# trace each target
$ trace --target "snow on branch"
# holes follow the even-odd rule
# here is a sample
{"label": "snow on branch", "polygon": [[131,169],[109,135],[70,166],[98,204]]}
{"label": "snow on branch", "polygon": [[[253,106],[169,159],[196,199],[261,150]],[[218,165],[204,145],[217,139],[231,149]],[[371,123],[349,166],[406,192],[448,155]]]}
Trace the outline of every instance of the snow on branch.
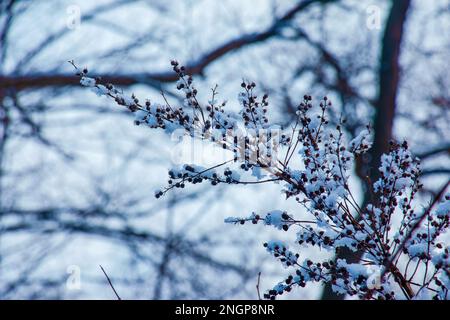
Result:
{"label": "snow on branch", "polygon": [[[330,283],[335,292],[365,299],[448,299],[450,284],[449,248],[444,239],[449,226],[450,206],[450,194],[436,199],[437,207],[424,210],[417,207],[415,197],[422,186],[419,180],[421,173],[419,160],[412,155],[407,142],[391,142],[389,153],[382,156],[378,180],[373,182],[370,192],[372,202],[361,208],[349,183],[355,160],[371,148],[371,129],[369,125],[352,139],[347,138],[342,128],[345,118],[332,125],[327,118],[327,111],[334,106],[326,96],[317,104],[306,94],[297,107],[297,116],[292,127],[284,130],[269,121],[270,107],[268,95],[258,93],[254,82],[243,81],[238,98],[240,113],[227,111],[225,101],[219,102],[216,85],[207,104],[198,100],[198,89],[185,67],[172,60],[172,68],[179,79],[175,86],[183,95],[183,105],[172,106],[163,95],[162,103],[146,100],[142,102],[133,94],[127,95],[110,83],[102,83],[101,79],[88,76],[88,70],[79,68],[72,62],[82,86],[91,88],[96,94],[108,97],[135,114],[135,124],[163,130],[169,134],[179,130],[184,135],[206,141],[229,152],[233,158],[210,167],[203,167],[196,164],[187,164],[168,170],[168,186],[154,192],[157,199],[174,188],[183,188],[188,184],[208,183],[212,185],[225,184],[282,183],[285,198],[294,198],[300,207],[305,208],[310,217],[307,221],[297,218],[294,213],[274,210],[241,218],[231,217],[224,219],[226,223],[239,225],[260,223],[287,232],[296,232],[290,245],[274,239],[263,244],[270,253],[293,273],[265,293],[264,298],[273,299],[295,288],[302,288],[311,282]],[[302,246],[309,246],[334,253],[345,247],[363,253],[359,263],[349,263],[345,260],[316,262],[300,255]]]}

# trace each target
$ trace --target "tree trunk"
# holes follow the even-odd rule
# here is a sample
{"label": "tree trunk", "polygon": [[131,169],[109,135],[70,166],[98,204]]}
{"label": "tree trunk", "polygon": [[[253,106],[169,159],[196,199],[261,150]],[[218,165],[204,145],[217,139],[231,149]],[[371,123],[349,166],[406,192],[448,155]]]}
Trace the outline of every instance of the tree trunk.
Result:
{"label": "tree trunk", "polygon": [[[372,183],[378,179],[378,170],[381,155],[388,152],[389,148],[389,142],[392,138],[393,126],[396,108],[396,102],[400,73],[399,59],[400,55],[401,43],[404,31],[404,26],[407,16],[407,12],[410,5],[410,0],[393,0],[388,19],[385,28],[382,40],[381,57],[378,71],[379,77],[379,85],[375,116],[373,121],[374,135],[373,145],[368,155],[366,163],[362,165],[358,174],[364,182],[367,175]],[[353,252],[346,248],[341,248],[340,252],[337,254],[336,259],[345,259],[349,263],[354,263],[358,262],[362,254],[361,252]],[[338,295],[331,290],[331,285],[326,285],[322,294],[322,299],[327,300],[337,300],[344,299],[345,295]],[[370,196],[368,191],[366,191],[362,208],[365,208],[370,200]],[[365,189],[369,190],[367,185],[364,185]]]}

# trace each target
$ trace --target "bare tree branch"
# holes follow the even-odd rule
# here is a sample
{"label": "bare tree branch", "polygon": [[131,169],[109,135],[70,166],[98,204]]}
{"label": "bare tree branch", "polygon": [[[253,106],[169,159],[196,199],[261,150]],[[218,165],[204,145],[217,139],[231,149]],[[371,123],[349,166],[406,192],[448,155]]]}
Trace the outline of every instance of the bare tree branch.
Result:
{"label": "bare tree branch", "polygon": [[[324,4],[334,2],[337,0],[305,0],[298,3],[281,17],[274,21],[272,25],[265,30],[261,32],[247,34],[228,41],[211,50],[195,61],[186,65],[186,72],[193,75],[202,75],[204,71],[209,65],[225,55],[250,45],[262,42],[278,35],[282,28],[294,18],[299,13],[315,3],[320,3]],[[51,86],[55,87],[79,85],[79,81],[71,74],[37,74],[17,75],[6,75],[0,76],[0,87],[11,88],[17,91],[28,89],[41,88]],[[161,83],[173,82],[178,80],[177,74],[170,72],[141,73],[129,74],[104,74],[100,75],[106,82],[110,82],[120,86],[128,86],[136,84],[143,84],[160,89]]]}

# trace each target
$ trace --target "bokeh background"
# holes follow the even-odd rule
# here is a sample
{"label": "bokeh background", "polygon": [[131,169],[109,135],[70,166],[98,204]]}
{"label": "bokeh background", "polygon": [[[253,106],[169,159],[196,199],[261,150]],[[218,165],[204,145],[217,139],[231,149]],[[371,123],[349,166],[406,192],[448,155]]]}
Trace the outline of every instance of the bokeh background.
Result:
{"label": "bokeh background", "polygon": [[[283,198],[280,185],[220,186],[199,185],[175,190],[161,199],[154,199],[154,190],[167,184],[167,171],[173,164],[180,143],[154,130],[133,126],[133,116],[107,99],[80,87],[68,59],[87,67],[93,76],[100,76],[138,97],[161,101],[161,90],[174,105],[183,101],[174,84],[176,80],[170,68],[170,59],[176,59],[186,65],[195,78],[201,99],[209,99],[211,88],[218,84],[221,99],[228,99],[229,109],[238,109],[237,97],[242,79],[255,81],[260,90],[270,94],[270,119],[288,128],[304,93],[312,95],[316,101],[326,94],[334,103],[332,117],[344,116],[347,120],[345,130],[349,136],[355,135],[369,122],[373,126],[374,146],[371,152],[356,164],[353,185],[363,203],[365,177],[372,174],[380,155],[387,150],[389,139],[408,139],[414,153],[422,159],[424,188],[415,206],[423,206],[450,177],[450,1],[388,0],[329,0],[221,0],[107,0],[93,1],[71,0],[1,0],[0,5],[0,299],[115,299],[99,266],[104,267],[123,299],[255,299],[258,274],[262,291],[272,287],[286,271],[264,251],[262,243],[270,237],[294,240],[296,236],[258,225],[233,226],[222,223],[225,217],[282,209],[296,215],[304,215],[303,208]],[[292,299],[316,299],[329,296],[321,286],[309,286],[286,297]],[[328,253],[302,248],[303,257],[316,257]]]}

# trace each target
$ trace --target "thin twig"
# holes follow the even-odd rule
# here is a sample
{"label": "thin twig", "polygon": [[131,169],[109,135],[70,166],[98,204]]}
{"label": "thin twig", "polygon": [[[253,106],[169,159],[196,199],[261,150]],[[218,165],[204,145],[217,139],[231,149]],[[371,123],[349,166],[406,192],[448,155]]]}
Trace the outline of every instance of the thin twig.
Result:
{"label": "thin twig", "polygon": [[450,183],[450,181],[449,181],[441,188],[433,199],[431,203],[422,215],[415,224],[411,227],[409,232],[405,237],[398,247],[396,251],[391,257],[391,259],[387,261],[385,271],[384,269],[383,275],[386,273],[390,266],[399,254],[400,254],[407,243],[411,238],[413,234],[416,230],[422,223],[424,220],[430,213],[435,204],[438,203],[444,194]]}
{"label": "thin twig", "polygon": [[107,280],[109,284],[112,289],[118,300],[122,300],[116,291],[109,277],[104,269],[101,265],[99,265]]}

